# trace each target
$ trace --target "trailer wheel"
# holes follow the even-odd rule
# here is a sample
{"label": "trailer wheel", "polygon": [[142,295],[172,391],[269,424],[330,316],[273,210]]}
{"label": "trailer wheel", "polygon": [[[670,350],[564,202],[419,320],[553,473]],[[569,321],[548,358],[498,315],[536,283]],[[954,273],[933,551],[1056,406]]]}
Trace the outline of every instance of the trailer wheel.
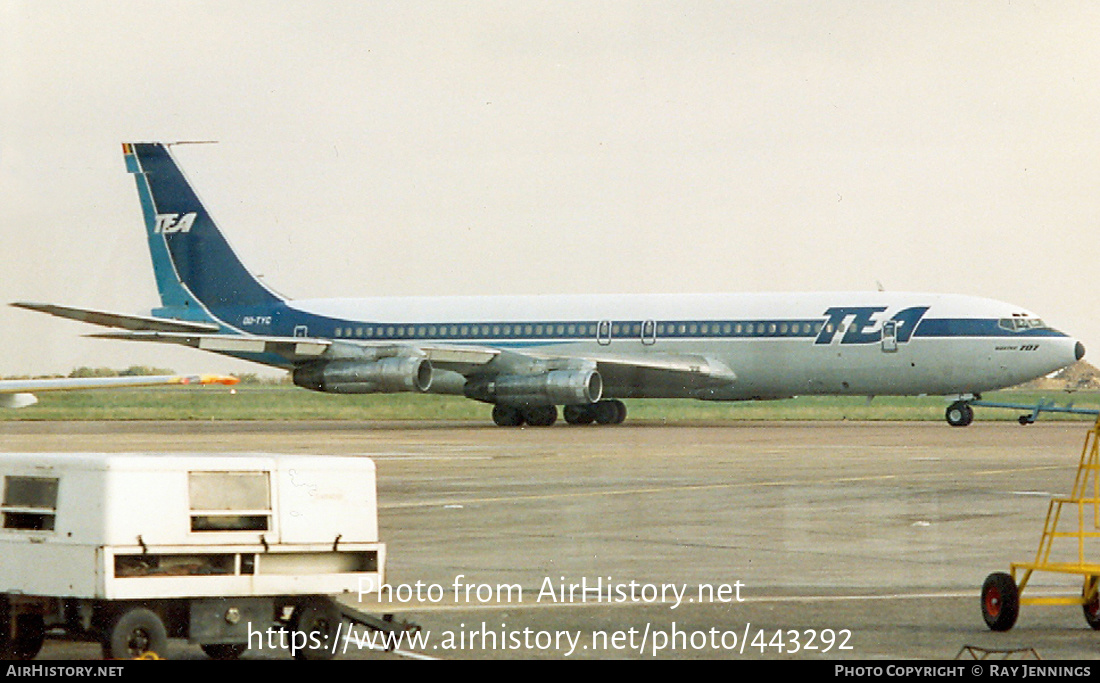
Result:
{"label": "trailer wheel", "polygon": [[1085,585],[1083,591],[1083,597],[1086,601],[1083,602],[1083,610],[1085,618],[1090,627],[1095,630],[1100,630],[1100,593],[1093,593],[1091,600],[1087,597],[1096,583],[1099,577],[1095,576],[1088,576],[1085,581]]}
{"label": "trailer wheel", "polygon": [[24,661],[34,659],[40,651],[44,641],[45,635],[44,621],[40,614],[22,614],[16,618],[13,633],[3,635],[0,639],[0,660],[19,660]]}
{"label": "trailer wheel", "polygon": [[292,653],[295,658],[301,660],[328,660],[335,656],[333,649],[332,640],[336,638],[341,617],[339,612],[332,600],[324,597],[316,597],[297,604],[294,608],[290,621]]}
{"label": "trailer wheel", "polygon": [[205,654],[212,659],[217,660],[237,660],[248,648],[247,644],[232,644],[204,644],[200,646]]}
{"label": "trailer wheel", "polygon": [[102,641],[103,656],[108,659],[133,659],[151,654],[163,658],[167,653],[168,640],[165,626],[160,617],[150,610],[138,607],[123,612],[116,616]]}
{"label": "trailer wheel", "polygon": [[1019,591],[1015,582],[1011,575],[1003,572],[998,572],[989,575],[984,582],[981,593],[981,607],[984,620],[990,629],[996,631],[1009,631],[1014,625],[1019,613]]}

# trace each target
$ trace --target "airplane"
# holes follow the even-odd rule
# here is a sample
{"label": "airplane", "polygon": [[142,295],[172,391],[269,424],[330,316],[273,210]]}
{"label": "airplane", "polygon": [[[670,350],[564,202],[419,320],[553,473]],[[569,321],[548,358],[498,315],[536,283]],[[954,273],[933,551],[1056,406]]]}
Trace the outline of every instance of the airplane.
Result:
{"label": "airplane", "polygon": [[85,378],[59,378],[14,380],[0,380],[0,408],[23,408],[37,403],[38,399],[32,392],[94,389],[106,389],[128,387],[144,387],[168,385],[199,385],[214,384],[235,385],[240,381],[235,376],[209,375],[155,375]]}
{"label": "airplane", "polygon": [[123,143],[124,166],[135,179],[161,305],[146,317],[24,301],[12,305],[118,329],[91,337],[179,344],[289,370],[296,385],[317,391],[350,394],[413,392],[459,395],[491,405],[493,422],[502,426],[550,426],[558,419],[558,405],[568,424],[619,424],[626,418],[625,398],[688,398],[712,401],[783,399],[801,395],[942,395],[953,399],[944,416],[952,426],[970,425],[980,394],[1044,376],[1084,357],[1084,344],[1016,305],[964,295],[889,292],[791,293],[743,293],[696,295],[625,295],[406,297],[347,299],[290,299],[275,292],[245,267],[177,164],[169,143]]}

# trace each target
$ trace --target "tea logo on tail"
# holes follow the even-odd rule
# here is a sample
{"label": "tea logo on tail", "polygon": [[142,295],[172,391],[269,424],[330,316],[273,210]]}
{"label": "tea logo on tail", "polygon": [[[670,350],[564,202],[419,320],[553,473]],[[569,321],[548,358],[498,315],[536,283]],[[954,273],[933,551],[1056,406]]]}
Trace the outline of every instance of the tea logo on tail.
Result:
{"label": "tea logo on tail", "polygon": [[158,234],[189,233],[197,215],[194,211],[182,215],[174,213],[168,214],[157,214],[154,232]]}

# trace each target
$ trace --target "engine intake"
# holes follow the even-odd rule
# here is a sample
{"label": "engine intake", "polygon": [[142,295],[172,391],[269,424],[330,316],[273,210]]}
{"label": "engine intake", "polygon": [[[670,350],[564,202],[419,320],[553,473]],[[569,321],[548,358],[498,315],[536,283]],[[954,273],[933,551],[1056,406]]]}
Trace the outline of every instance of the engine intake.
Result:
{"label": "engine intake", "polygon": [[432,377],[432,365],[426,358],[407,356],[392,356],[373,361],[338,360],[301,366],[293,371],[293,381],[295,385],[316,391],[332,393],[351,394],[413,392],[426,392],[430,386]]}
{"label": "engine intake", "polygon": [[502,375],[487,379],[467,383],[465,393],[466,397],[486,402],[525,405],[566,405],[589,404],[599,401],[602,395],[602,379],[597,370],[556,370],[540,374],[526,375]]}

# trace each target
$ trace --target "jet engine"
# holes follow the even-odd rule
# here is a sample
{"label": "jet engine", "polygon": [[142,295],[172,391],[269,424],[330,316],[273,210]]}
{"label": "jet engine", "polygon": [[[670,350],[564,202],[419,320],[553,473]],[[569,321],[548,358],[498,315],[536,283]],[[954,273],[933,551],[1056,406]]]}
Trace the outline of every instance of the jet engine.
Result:
{"label": "jet engine", "polygon": [[426,358],[410,356],[393,356],[371,361],[357,360],[336,360],[310,364],[294,369],[293,380],[295,385],[316,391],[345,394],[389,393],[406,392],[424,392],[428,390],[432,377],[432,365]]}
{"label": "jet engine", "polygon": [[573,405],[594,403],[600,400],[602,393],[602,378],[596,370],[555,370],[540,374],[522,375],[503,375],[467,382],[464,394],[469,398],[485,402],[521,405]]}

